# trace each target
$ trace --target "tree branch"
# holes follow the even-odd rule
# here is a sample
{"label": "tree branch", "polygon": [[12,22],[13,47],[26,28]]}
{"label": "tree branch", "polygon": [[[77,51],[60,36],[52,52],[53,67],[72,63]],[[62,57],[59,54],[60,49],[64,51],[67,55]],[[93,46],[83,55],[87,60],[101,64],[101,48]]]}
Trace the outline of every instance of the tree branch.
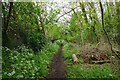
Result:
{"label": "tree branch", "polygon": [[70,11],[66,12],[60,16],[56,19],[56,22],[63,16],[71,12],[78,7],[80,6],[78,6],[76,7],[71,9]]}

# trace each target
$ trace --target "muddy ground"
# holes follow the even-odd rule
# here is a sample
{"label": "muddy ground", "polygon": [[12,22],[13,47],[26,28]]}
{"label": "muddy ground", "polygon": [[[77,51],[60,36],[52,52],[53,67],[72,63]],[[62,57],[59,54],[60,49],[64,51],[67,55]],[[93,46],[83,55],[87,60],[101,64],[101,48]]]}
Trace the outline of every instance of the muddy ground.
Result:
{"label": "muddy ground", "polygon": [[53,79],[58,78],[61,79],[59,78],[65,79],[66,77],[66,66],[64,62],[63,53],[63,45],[60,45],[60,47],[57,52],[55,56],[53,58],[50,65],[49,73],[47,78],[49,79],[50,78],[55,78]]}

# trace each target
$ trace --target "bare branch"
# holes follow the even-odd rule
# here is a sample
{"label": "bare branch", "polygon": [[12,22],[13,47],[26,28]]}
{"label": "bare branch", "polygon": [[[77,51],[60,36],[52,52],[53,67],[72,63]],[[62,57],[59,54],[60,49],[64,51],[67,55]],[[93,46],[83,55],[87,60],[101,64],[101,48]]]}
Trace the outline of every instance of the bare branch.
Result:
{"label": "bare branch", "polygon": [[75,9],[79,7],[78,5],[77,7],[73,8],[72,7],[70,11],[66,12],[60,16],[56,19],[56,22],[63,16],[71,12]]}

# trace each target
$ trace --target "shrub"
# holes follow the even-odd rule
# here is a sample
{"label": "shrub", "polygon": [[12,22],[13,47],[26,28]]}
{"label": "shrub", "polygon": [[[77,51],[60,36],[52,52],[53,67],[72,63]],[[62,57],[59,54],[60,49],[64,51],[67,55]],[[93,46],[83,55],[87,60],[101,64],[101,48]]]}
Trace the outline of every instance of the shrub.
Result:
{"label": "shrub", "polygon": [[40,50],[40,48],[41,50],[44,45],[45,45],[45,41],[46,41],[43,35],[37,32],[38,33],[33,33],[29,35],[28,40],[27,38],[28,47],[33,49],[34,52],[36,52]]}
{"label": "shrub", "polygon": [[2,50],[2,54],[4,55],[2,55],[3,59],[2,66],[3,67],[2,74],[3,78],[36,78],[40,79],[38,78],[43,78],[47,76],[48,74],[48,68],[49,70],[48,65],[49,65],[52,58],[57,50],[59,46],[56,44],[48,44],[50,45],[46,45],[43,49],[40,49],[42,50],[37,53],[39,54],[34,54],[34,53],[31,49],[27,49],[26,47],[21,48],[21,51],[18,52],[17,50],[11,50],[7,48],[3,48]]}

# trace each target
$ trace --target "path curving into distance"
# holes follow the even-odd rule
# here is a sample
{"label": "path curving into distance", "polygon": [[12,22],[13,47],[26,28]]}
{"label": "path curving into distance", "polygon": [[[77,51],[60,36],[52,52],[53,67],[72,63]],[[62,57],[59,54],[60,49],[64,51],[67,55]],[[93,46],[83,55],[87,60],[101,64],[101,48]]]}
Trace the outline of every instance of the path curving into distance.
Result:
{"label": "path curving into distance", "polygon": [[49,73],[47,79],[52,78],[56,80],[55,78],[64,79],[66,78],[66,66],[64,62],[63,53],[63,44],[61,44],[59,49],[58,50],[56,54],[53,58],[50,65]]}

